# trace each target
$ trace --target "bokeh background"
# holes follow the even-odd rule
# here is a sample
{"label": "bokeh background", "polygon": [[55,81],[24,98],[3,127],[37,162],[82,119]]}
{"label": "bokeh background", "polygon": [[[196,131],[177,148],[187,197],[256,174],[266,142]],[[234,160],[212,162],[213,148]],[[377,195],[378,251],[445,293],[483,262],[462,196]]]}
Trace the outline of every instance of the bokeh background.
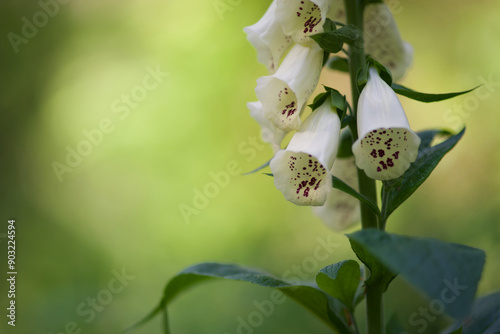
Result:
{"label": "bokeh background", "polygon": [[[280,276],[312,255],[320,237],[338,245],[329,259],[318,263],[318,268],[345,258],[355,258],[343,234],[330,231],[308,209],[287,203],[269,178],[260,174],[240,176],[270,159],[272,151],[260,141],[258,125],[250,118],[245,102],[255,100],[255,79],[267,73],[241,29],[258,21],[271,1],[188,0],[184,1],[130,0],[71,0],[50,9],[54,15],[14,49],[9,40],[8,33],[21,35],[25,17],[31,22],[46,2],[3,0],[0,5],[0,137],[1,211],[0,308],[6,312],[6,221],[14,217],[17,222],[17,327],[8,327],[2,313],[1,333],[65,333],[80,329],[82,333],[116,333],[140,319],[155,306],[168,279],[187,266],[204,261],[231,262],[264,269]],[[415,47],[414,64],[402,84],[427,92],[460,91],[489,81],[487,97],[460,97],[432,105],[401,99],[414,130],[441,127],[457,130],[467,123],[467,134],[411,199],[394,214],[387,225],[390,232],[435,237],[484,249],[489,256],[479,289],[480,296],[499,289],[500,182],[499,125],[500,85],[500,3],[494,0],[464,1],[392,1],[400,9],[395,17],[403,37]],[[253,302],[270,298],[266,289],[235,282],[214,282],[195,288],[175,301],[170,309],[173,333],[237,333],[238,317],[245,319],[256,310]],[[277,308],[253,333],[328,333],[328,329],[290,300]],[[406,318],[427,302],[398,278],[387,295],[387,315],[397,308],[404,325],[414,332]],[[181,213],[213,180],[212,173],[226,172],[230,168],[239,171],[220,186],[186,218]],[[112,294],[106,305],[97,305],[91,320],[88,301],[104,294],[116,270],[131,276],[122,291]],[[79,147],[88,154],[57,176],[53,162],[64,164],[69,150]],[[321,80],[348,94],[348,76],[329,71]],[[101,127],[109,130],[90,147],[84,147],[85,133]],[[150,71],[161,71],[156,87],[145,91],[143,81]],[[157,318],[139,329],[137,333],[161,333],[161,319]],[[437,319],[429,328],[443,324]]]}

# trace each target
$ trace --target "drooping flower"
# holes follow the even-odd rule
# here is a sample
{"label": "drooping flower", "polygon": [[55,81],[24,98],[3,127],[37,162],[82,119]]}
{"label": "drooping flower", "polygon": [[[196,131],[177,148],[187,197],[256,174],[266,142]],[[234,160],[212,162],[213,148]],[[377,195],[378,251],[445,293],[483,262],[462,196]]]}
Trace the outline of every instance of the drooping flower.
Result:
{"label": "drooping flower", "polygon": [[273,174],[276,188],[282,192],[286,200],[298,205],[306,205],[319,206],[325,203],[327,195],[332,190],[331,171],[338,149],[340,126],[340,121],[336,112],[331,108],[329,99],[324,104],[312,112],[292,138],[286,150],[279,150],[269,164]]}
{"label": "drooping flower", "polygon": [[277,5],[276,16],[278,20],[281,24],[285,33],[292,36],[295,42],[306,45],[310,45],[316,43],[308,36],[323,32],[323,26],[326,16],[330,9],[332,0],[276,0]]}
{"label": "drooping flower", "polygon": [[257,101],[258,102],[251,102],[247,103],[247,107],[249,108],[251,117],[257,121],[261,127],[261,133],[263,141],[271,144],[274,152],[280,151],[280,145],[283,139],[286,134],[285,132],[275,127],[273,123],[269,119],[265,117],[261,102]]}
{"label": "drooping flower", "polygon": [[417,157],[420,140],[419,136],[411,130],[403,108],[397,96],[390,86],[380,78],[379,74],[375,68],[369,68],[369,80],[361,93],[358,104],[357,125],[359,139],[353,144],[352,149],[358,168],[363,169],[368,176],[373,179],[384,180],[394,179],[402,175]]}
{"label": "drooping flower", "polygon": [[[342,191],[333,188],[330,193],[328,193],[326,201],[323,206],[317,206],[312,208],[314,214],[318,216],[328,227],[336,231],[341,231],[359,222],[360,222],[360,205],[358,200]],[[346,158],[337,158],[334,163],[331,173],[356,190],[358,189],[357,174],[357,170],[354,161],[354,157]]]}
{"label": "drooping flower", "polygon": [[268,70],[271,74],[275,73],[281,59],[285,53],[291,46],[293,43],[291,36],[285,34],[280,23],[276,20],[276,0],[274,0],[262,18],[256,23],[243,29],[247,36],[247,38],[257,51],[257,58],[259,62],[267,66]]}
{"label": "drooping flower", "polygon": [[299,129],[301,123],[300,114],[304,106],[316,87],[318,83],[322,66],[323,51],[317,44],[307,48],[297,43],[290,51],[283,61],[276,73],[270,76],[265,76],[258,79],[255,91],[258,98],[261,102],[263,106],[265,116],[278,128],[287,132]]}
{"label": "drooping flower", "polygon": [[396,23],[387,5],[383,3],[370,3],[365,7],[364,14],[364,30],[365,52],[390,70],[394,81],[397,81],[401,79],[412,62],[413,54],[413,49],[410,44],[402,40]]}

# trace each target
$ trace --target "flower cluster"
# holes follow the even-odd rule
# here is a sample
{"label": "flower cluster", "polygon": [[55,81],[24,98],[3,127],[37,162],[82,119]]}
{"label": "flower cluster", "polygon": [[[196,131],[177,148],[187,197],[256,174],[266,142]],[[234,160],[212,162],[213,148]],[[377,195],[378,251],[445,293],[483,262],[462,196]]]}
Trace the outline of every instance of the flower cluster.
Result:
{"label": "flower cluster", "polygon": [[[258,61],[266,65],[270,75],[259,78],[255,90],[258,101],[248,103],[251,115],[261,126],[263,140],[272,145],[275,155],[270,164],[276,188],[280,190],[287,200],[297,205],[314,206],[314,211],[329,226],[335,229],[343,229],[359,221],[359,202],[348,195],[332,188],[332,174],[356,189],[356,166],[373,179],[386,180],[400,177],[417,157],[420,139],[410,128],[403,109],[394,91],[380,76],[379,70],[373,66],[368,72],[368,80],[360,96],[356,121],[359,136],[351,147],[355,157],[336,159],[340,139],[341,123],[337,110],[329,97],[302,122],[301,115],[318,84],[324,61],[324,51],[310,36],[323,32],[323,26],[327,18],[338,22],[345,21],[345,11],[341,0],[274,0],[262,18],[256,24],[243,28],[249,40],[256,49]],[[395,81],[402,77],[411,61],[412,48],[401,39],[393,18],[384,3],[367,4],[364,17],[366,46],[365,51],[390,70]],[[296,130],[285,150],[281,148],[281,143],[286,134]]]}

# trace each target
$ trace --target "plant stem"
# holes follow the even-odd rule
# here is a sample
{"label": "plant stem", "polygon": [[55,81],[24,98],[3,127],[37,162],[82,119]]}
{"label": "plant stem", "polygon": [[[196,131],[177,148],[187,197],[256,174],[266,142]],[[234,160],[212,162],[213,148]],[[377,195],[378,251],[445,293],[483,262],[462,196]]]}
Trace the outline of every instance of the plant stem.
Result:
{"label": "plant stem", "polygon": [[[378,284],[368,284],[366,287],[366,304],[367,324],[368,334],[384,334],[385,330],[383,310],[383,287]],[[359,97],[360,93],[357,86],[357,72],[365,66],[365,62],[364,45],[361,37],[355,44],[350,46],[349,51],[349,68],[351,81],[352,101],[353,113],[356,118]],[[363,12],[365,4],[365,0],[344,0],[347,17],[347,23],[354,25],[362,32],[363,30]],[[375,180],[368,178],[363,170],[358,169],[358,174],[359,192],[377,202],[377,196]],[[363,229],[372,228],[379,228],[377,218],[367,207],[361,204],[361,220]],[[351,126],[351,130],[353,137],[353,141],[357,140],[358,135],[356,126]]]}
{"label": "plant stem", "polygon": [[367,286],[366,301],[367,327],[369,334],[380,334],[385,333],[384,317],[383,308],[383,287],[380,285],[376,285],[372,284]]}
{"label": "plant stem", "polygon": [[[365,65],[365,57],[364,53],[363,40],[359,39],[356,43],[349,48],[349,68],[351,80],[352,104],[354,115],[356,118],[359,96],[359,92],[356,80],[358,70],[363,68]],[[363,0],[346,0],[345,5],[347,12],[347,23],[355,25],[362,31],[363,27],[363,11],[364,5]],[[358,169],[359,192],[364,195],[375,200],[377,198],[375,181],[367,177],[363,170]],[[378,228],[377,219],[376,215],[371,212],[366,206],[362,205],[361,210],[362,225],[363,229],[368,228]],[[356,126],[352,126],[351,131],[353,135],[353,141],[357,139],[358,135]]]}

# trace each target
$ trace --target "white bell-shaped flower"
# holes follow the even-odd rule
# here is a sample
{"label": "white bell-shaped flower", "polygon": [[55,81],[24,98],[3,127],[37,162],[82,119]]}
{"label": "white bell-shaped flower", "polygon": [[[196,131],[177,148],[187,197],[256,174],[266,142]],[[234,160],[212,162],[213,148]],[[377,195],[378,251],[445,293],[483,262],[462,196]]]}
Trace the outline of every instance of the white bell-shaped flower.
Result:
{"label": "white bell-shaped flower", "polygon": [[365,53],[369,55],[382,64],[390,70],[394,81],[397,81],[401,79],[412,62],[413,54],[413,49],[410,44],[402,40],[394,18],[387,5],[383,3],[371,3],[366,5],[364,12],[364,31]]}
{"label": "white bell-shaped flower", "polygon": [[[323,222],[326,225],[333,230],[340,231],[348,228],[361,221],[360,212],[360,204],[357,199],[337,189],[333,189],[328,193],[326,201],[323,206],[317,206],[312,208],[314,214],[318,216]],[[357,191],[358,189],[357,169],[354,162],[354,157],[346,158],[337,158],[334,163],[331,173],[343,181]]]}
{"label": "white bell-shaped flower", "polygon": [[275,127],[273,123],[269,119],[265,117],[261,102],[257,101],[258,102],[248,102],[247,107],[249,108],[251,117],[257,121],[261,127],[261,133],[263,141],[271,144],[274,152],[280,151],[280,145],[283,139],[286,134],[285,132]]}
{"label": "white bell-shaped flower", "polygon": [[332,0],[276,0],[277,6],[276,17],[281,24],[285,33],[292,36],[295,42],[306,45],[310,45],[316,43],[308,36],[323,32],[323,25],[330,9]]}
{"label": "white bell-shaped flower", "polygon": [[396,178],[402,175],[417,158],[420,139],[418,135],[412,131],[400,101],[390,86],[380,78],[379,74],[375,68],[370,68],[368,81],[361,93],[358,104],[357,121],[358,137],[352,148],[358,168],[363,169],[370,179],[387,180]]}
{"label": "white bell-shaped flower", "polygon": [[317,45],[310,47],[305,47],[297,43],[290,51],[283,61],[276,73],[270,76],[265,76],[258,79],[255,91],[258,98],[261,101],[266,117],[271,120],[276,127],[287,132],[299,129],[301,123],[300,114],[310,96],[314,91],[318,83],[322,66],[323,54],[323,50]]}
{"label": "white bell-shaped flower", "polygon": [[297,205],[306,205],[319,206],[325,203],[327,195],[332,189],[331,171],[338,149],[340,126],[340,121],[336,112],[331,108],[329,99],[324,104],[315,110],[304,122],[299,130],[295,133],[286,149],[278,151],[270,163],[270,167],[273,174],[276,188],[284,194],[285,199]]}
{"label": "white bell-shaped flower", "polygon": [[257,51],[257,58],[259,62],[267,66],[268,70],[271,74],[275,73],[281,59],[285,53],[291,46],[293,43],[292,37],[284,33],[281,25],[276,18],[276,0],[274,0],[262,18],[256,23],[243,29],[247,36],[247,38]]}

